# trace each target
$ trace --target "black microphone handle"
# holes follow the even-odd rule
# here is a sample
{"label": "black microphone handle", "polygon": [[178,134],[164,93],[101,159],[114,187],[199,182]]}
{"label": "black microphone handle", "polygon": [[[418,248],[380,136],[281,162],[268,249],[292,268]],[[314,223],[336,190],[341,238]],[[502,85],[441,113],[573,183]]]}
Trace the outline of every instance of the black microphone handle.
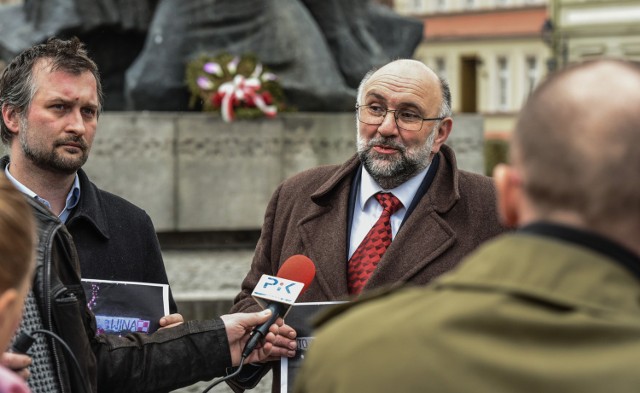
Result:
{"label": "black microphone handle", "polygon": [[33,344],[35,340],[32,336],[23,331],[15,338],[13,345],[11,346],[11,350],[13,353],[26,354],[27,352]]}
{"label": "black microphone handle", "polygon": [[254,350],[258,343],[265,337],[268,332],[270,327],[279,317],[285,313],[288,307],[286,304],[275,302],[267,304],[269,305],[264,309],[268,309],[272,311],[270,318],[265,322],[256,328],[252,331],[251,336],[245,347],[243,351],[242,356],[244,358],[248,357],[250,353]]}

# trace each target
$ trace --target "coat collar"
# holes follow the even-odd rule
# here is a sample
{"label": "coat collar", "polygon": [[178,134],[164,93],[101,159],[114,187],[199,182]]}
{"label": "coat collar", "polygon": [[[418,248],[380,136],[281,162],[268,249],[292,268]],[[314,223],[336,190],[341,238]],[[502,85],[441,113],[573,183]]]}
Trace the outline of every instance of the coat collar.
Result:
{"label": "coat collar", "polygon": [[[452,208],[455,203],[460,199],[459,180],[456,157],[452,149],[446,145],[442,145],[441,150],[438,154],[440,155],[440,161],[447,161],[439,165],[443,167],[438,169],[432,187],[427,194],[438,195],[438,198],[432,200],[431,203],[434,209],[440,213],[444,213]],[[322,204],[324,199],[332,194],[343,180],[354,176],[355,172],[360,166],[361,162],[356,154],[338,168],[338,170],[311,195],[311,199],[318,204]]]}
{"label": "coat collar", "polygon": [[[386,252],[364,289],[392,284],[399,285],[408,281],[416,274],[454,244],[456,233],[440,215],[451,209],[460,198],[457,167],[454,153],[448,146],[442,146],[440,154],[440,163],[430,188],[417,204],[415,209],[406,219],[391,245]],[[355,154],[311,194],[312,203],[309,212],[298,223],[304,249],[310,259],[317,264],[316,279],[329,298],[343,298],[348,293],[346,280],[347,272],[347,249],[349,205],[351,186],[360,165],[360,161]]]}
{"label": "coat collar", "polygon": [[[83,219],[89,222],[95,228],[98,233],[106,239],[109,239],[109,227],[106,218],[106,214],[97,188],[89,179],[84,171],[81,168],[77,173],[80,181],[81,195],[80,199],[67,221],[66,226],[69,227],[74,221]],[[6,155],[0,159],[0,167],[3,171],[10,162],[10,157]]]}
{"label": "coat collar", "polygon": [[577,305],[584,308],[596,308],[602,310],[625,310],[631,313],[638,313],[640,309],[640,288],[637,277],[625,267],[620,265],[610,256],[597,252],[590,248],[552,236],[519,231],[500,236],[486,243],[468,257],[460,264],[455,273],[444,276],[432,286],[437,289],[445,289],[451,287],[483,291],[487,290],[536,299],[541,299],[561,307],[573,307]]}
{"label": "coat collar", "polygon": [[71,226],[77,221],[84,220],[92,225],[100,235],[106,239],[110,238],[108,221],[106,215],[105,207],[98,189],[89,179],[84,171],[80,169],[78,173],[82,195],[79,202],[67,221],[67,226]]}

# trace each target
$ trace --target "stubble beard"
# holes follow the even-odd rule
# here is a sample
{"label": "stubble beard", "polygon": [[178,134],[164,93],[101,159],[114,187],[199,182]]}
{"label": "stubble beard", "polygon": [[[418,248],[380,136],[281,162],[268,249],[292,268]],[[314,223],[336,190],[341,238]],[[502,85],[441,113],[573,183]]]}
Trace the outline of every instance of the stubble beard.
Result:
{"label": "stubble beard", "polygon": [[[363,139],[358,132],[357,141],[357,152],[361,162],[367,171],[378,184],[384,189],[392,189],[404,183],[423,170],[428,167],[431,161],[431,151],[436,135],[434,127],[431,131],[429,136],[423,145],[414,149],[408,148],[395,138],[383,137],[374,138],[368,141]],[[398,155],[388,155],[377,153],[372,146],[381,144],[398,150]]]}
{"label": "stubble beard", "polygon": [[[88,158],[89,147],[85,141],[79,136],[71,136],[64,139],[56,140],[51,148],[38,143],[29,143],[34,141],[30,137],[38,134],[38,130],[30,128],[26,119],[22,118],[20,121],[21,131],[19,135],[19,141],[23,152],[26,158],[30,160],[34,165],[43,170],[66,175],[74,174],[84,165]],[[81,152],[80,156],[70,157],[64,157],[57,152],[57,148],[69,142],[73,142],[79,145]]]}

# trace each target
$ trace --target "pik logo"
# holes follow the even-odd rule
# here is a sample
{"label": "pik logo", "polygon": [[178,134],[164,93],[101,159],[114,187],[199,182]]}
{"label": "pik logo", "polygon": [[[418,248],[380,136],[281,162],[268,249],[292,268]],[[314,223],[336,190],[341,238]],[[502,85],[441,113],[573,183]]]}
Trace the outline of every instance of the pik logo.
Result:
{"label": "pik logo", "polygon": [[260,302],[273,301],[286,304],[293,304],[304,288],[304,284],[299,282],[294,281],[283,278],[266,275],[263,274],[254,289],[252,295],[260,305],[264,305]]}
{"label": "pik logo", "polygon": [[[279,292],[284,289],[287,294],[292,294],[291,289],[298,283],[289,281],[288,284],[274,277],[266,277],[267,282],[263,283],[263,289],[267,289],[271,290],[275,289],[278,293]],[[271,288],[274,287],[276,288]]]}

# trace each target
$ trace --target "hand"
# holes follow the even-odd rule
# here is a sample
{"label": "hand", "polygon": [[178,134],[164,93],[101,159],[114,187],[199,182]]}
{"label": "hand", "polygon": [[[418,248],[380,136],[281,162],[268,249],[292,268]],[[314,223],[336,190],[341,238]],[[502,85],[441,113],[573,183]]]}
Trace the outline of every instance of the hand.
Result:
{"label": "hand", "polygon": [[[274,361],[278,360],[282,357],[293,357],[289,354],[292,352],[291,344],[292,340],[295,344],[296,343],[295,339],[297,335],[296,331],[288,325],[282,324],[283,325],[278,327],[278,333],[274,342],[270,355],[263,361]],[[293,356],[295,356],[295,349],[298,345],[293,345]]]}
{"label": "hand", "polygon": [[[250,332],[257,326],[267,321],[271,314],[271,310],[262,310],[264,311],[253,313],[238,313],[225,315],[221,316],[225,326],[229,343],[233,366],[238,366],[242,352],[250,336]],[[295,356],[296,343],[295,339],[290,338],[292,329],[287,326],[285,332],[289,337],[283,336],[279,334],[279,327],[284,325],[282,319],[279,317],[275,324],[271,325],[269,331],[265,337],[264,344],[259,344],[256,348],[246,359],[246,363],[260,362],[268,360],[271,358],[278,358],[284,356],[291,357]],[[295,331],[292,336],[295,338]]]}
{"label": "hand", "polygon": [[182,315],[178,313],[174,313],[174,314],[167,315],[161,318],[159,322],[160,327],[158,330],[175,327],[183,323],[184,323],[184,319]]}
{"label": "hand", "polygon": [[30,372],[28,369],[32,362],[32,358],[25,354],[14,353],[10,352],[4,352],[0,357],[0,364],[12,370],[22,378],[26,381],[30,377]]}

